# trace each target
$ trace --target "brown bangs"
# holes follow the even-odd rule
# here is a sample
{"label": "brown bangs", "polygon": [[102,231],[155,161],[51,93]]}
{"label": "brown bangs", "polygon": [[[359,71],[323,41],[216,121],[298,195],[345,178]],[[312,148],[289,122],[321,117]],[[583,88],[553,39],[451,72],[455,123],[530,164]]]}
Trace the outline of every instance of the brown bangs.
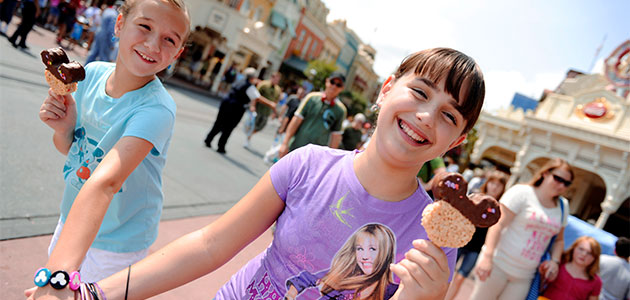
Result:
{"label": "brown bangs", "polygon": [[394,75],[396,79],[400,78],[413,69],[414,74],[424,76],[434,82],[437,83],[444,79],[446,92],[455,98],[460,104],[457,108],[466,121],[466,125],[462,133],[467,133],[475,124],[479,116],[485,95],[485,84],[481,70],[474,60],[468,56],[456,50],[448,48],[433,48],[414,53],[405,58]]}

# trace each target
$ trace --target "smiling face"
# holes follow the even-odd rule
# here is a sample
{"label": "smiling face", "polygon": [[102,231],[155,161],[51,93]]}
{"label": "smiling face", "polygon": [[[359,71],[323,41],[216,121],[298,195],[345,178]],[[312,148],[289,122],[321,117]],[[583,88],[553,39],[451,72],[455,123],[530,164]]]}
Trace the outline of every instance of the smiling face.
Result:
{"label": "smiling face", "polygon": [[410,72],[395,80],[391,75],[384,84],[378,102],[381,107],[377,124],[377,148],[381,154],[389,156],[388,160],[402,166],[416,166],[440,155],[447,150],[460,144],[467,137],[462,132],[466,125],[466,121],[458,109],[460,104],[454,97],[446,92],[444,80],[434,82],[421,75]]}
{"label": "smiling face", "polygon": [[378,256],[379,248],[377,239],[373,235],[366,233],[361,233],[357,238],[355,242],[355,247],[356,261],[362,271],[366,275],[370,275],[374,270],[374,266],[377,262],[376,260]]}
{"label": "smiling face", "polygon": [[116,68],[121,67],[133,76],[143,79],[152,79],[154,75],[168,66],[181,52],[189,30],[189,19],[184,10],[162,0],[138,0],[127,16],[119,15],[116,24],[116,34],[119,38],[119,50]]}

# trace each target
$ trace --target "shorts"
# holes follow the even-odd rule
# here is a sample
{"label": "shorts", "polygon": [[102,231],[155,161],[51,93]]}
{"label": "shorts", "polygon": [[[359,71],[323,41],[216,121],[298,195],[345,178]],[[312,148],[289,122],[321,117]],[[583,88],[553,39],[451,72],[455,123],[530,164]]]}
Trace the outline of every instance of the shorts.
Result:
{"label": "shorts", "polygon": [[268,115],[260,114],[261,113],[257,114],[255,121],[255,125],[254,130],[257,131],[257,132],[262,130],[266,125],[267,121],[269,117]]}
{"label": "shorts", "polygon": [[[90,247],[87,252],[85,257],[80,267],[81,278],[83,282],[95,282],[110,276],[142,259],[148,255],[148,249],[132,252],[120,253],[108,251]],[[48,255],[50,256],[58,240],[64,224],[59,220],[48,249]]]}
{"label": "shorts", "polygon": [[462,248],[461,247],[458,251],[458,260],[460,256],[461,258],[462,256],[462,261],[460,266],[458,270],[457,271],[464,277],[468,277],[468,276],[474,267],[476,263],[477,258],[480,252],[476,252]]}

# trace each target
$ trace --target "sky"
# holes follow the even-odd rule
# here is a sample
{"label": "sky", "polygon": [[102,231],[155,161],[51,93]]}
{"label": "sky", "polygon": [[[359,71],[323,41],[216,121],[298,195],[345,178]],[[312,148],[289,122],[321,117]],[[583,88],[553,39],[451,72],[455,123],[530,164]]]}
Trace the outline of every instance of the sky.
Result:
{"label": "sky", "polygon": [[579,0],[534,0],[530,1],[492,0],[437,0],[433,1],[415,0],[322,0],[330,10],[327,20],[346,19],[348,25],[363,41],[377,50],[373,69],[381,78],[385,78],[392,73],[406,55],[424,49],[436,47],[448,47],[456,49],[474,58],[481,67],[486,83],[486,97],[483,110],[490,111],[508,107],[515,92],[538,100],[544,89],[554,89],[562,80],[568,70],[572,69],[588,73],[600,72],[604,60],[624,41],[630,39],[630,0],[599,0],[595,1]]}

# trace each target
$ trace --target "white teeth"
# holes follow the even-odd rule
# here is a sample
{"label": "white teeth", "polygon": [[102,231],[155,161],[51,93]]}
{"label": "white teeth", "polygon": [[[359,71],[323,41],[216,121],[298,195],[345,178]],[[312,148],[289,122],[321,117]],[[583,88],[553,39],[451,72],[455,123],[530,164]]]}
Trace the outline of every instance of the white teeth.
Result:
{"label": "white teeth", "polygon": [[151,62],[155,62],[156,61],[152,59],[140,52],[138,52],[139,54],[142,58]]}
{"label": "white teeth", "polygon": [[421,143],[425,141],[426,140],[422,138],[411,129],[403,122],[400,122],[401,126],[401,127],[406,134],[419,143]]}

